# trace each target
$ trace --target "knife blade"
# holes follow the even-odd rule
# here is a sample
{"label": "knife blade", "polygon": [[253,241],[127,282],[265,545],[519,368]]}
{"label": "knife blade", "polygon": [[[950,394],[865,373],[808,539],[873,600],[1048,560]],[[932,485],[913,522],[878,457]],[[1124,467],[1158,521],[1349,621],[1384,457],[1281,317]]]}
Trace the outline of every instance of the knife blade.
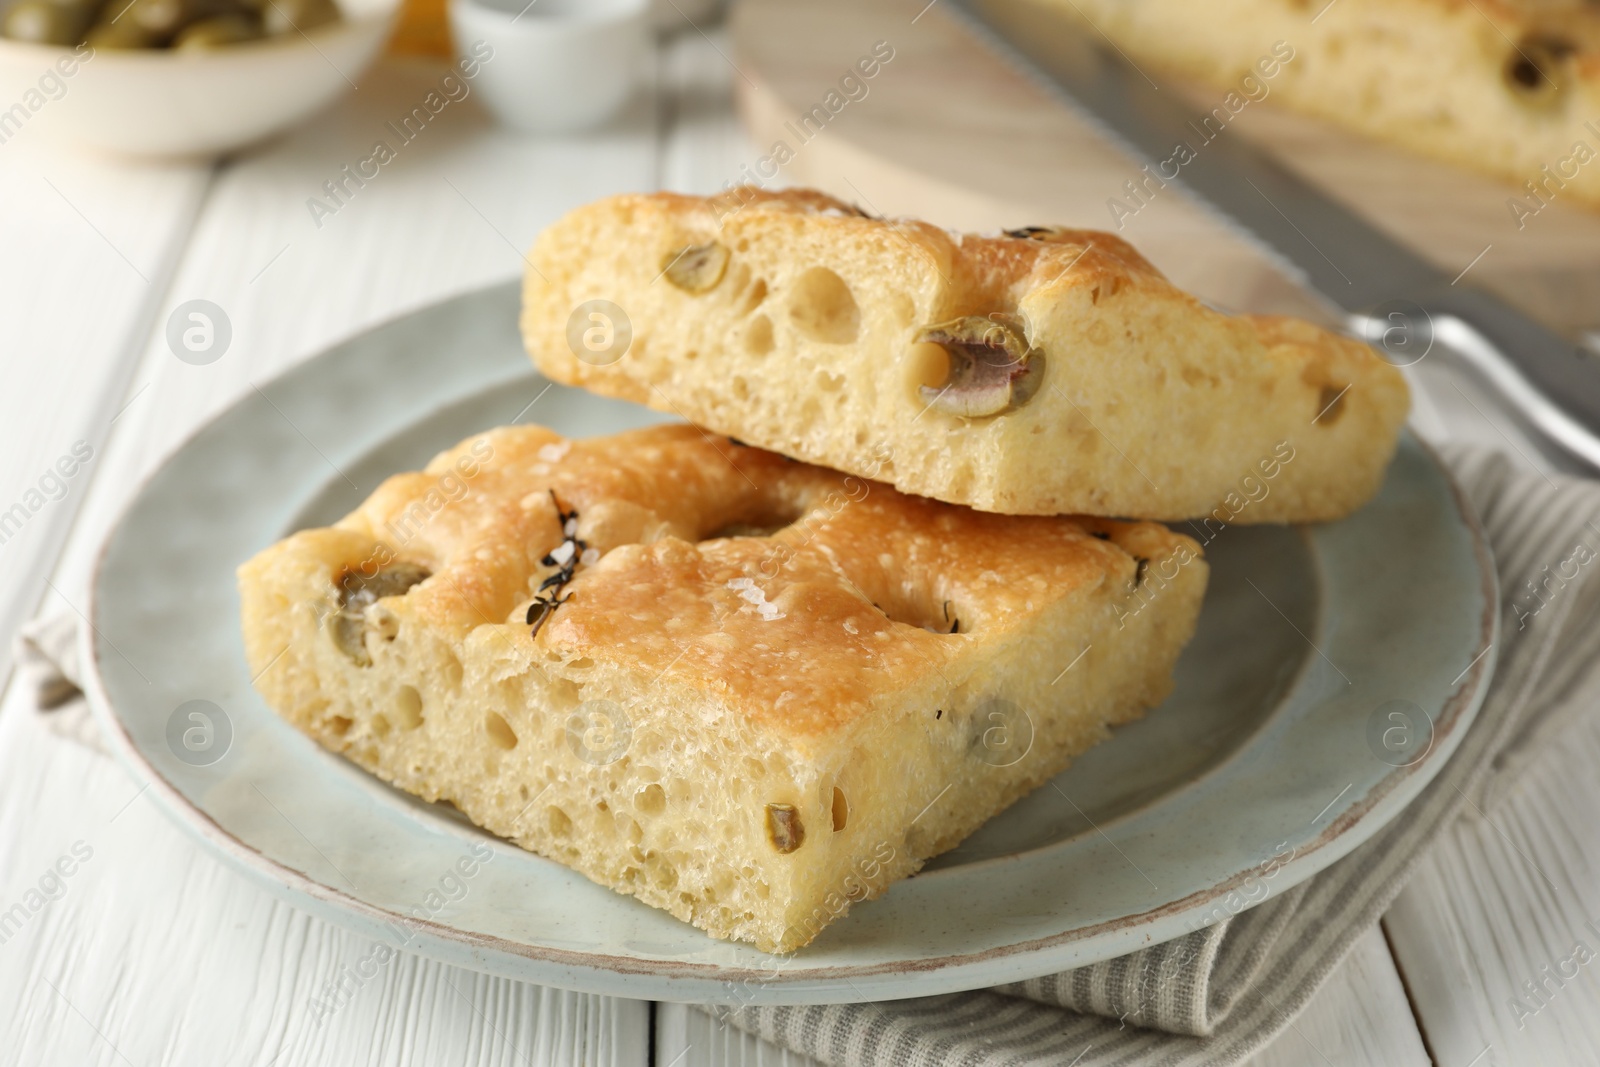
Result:
{"label": "knife blade", "polygon": [[947,0],[959,18],[1032,79],[1073,106],[1130,155],[1156,170],[1158,180],[1181,188],[1266,247],[1299,280],[1343,310],[1350,329],[1402,366],[1417,361],[1437,344],[1493,389],[1527,425],[1590,467],[1600,471],[1600,369],[1582,349],[1486,290],[1454,280],[1249,142],[1196,125],[1197,114],[1170,90],[1162,91],[1105,37],[1103,44],[1075,25],[1064,10],[1053,10],[1037,0]]}

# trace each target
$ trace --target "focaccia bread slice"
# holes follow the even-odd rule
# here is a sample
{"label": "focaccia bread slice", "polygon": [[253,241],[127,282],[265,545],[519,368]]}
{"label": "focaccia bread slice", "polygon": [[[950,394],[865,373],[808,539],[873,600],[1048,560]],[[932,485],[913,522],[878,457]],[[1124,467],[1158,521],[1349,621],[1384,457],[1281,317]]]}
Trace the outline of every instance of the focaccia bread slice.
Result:
{"label": "focaccia bread slice", "polygon": [[1202,136],[1216,136],[1248,98],[1270,99],[1397,145],[1507,180],[1520,191],[1508,204],[1513,218],[1537,212],[1551,198],[1600,205],[1600,167],[1589,164],[1600,152],[1600,5],[1588,0],[1138,0],[1040,0],[1070,19],[1087,20],[1140,63],[1196,77],[1233,96],[1221,99]]}
{"label": "focaccia bread slice", "polygon": [[[1110,234],[1035,227],[996,236],[962,235],[917,221],[875,219],[817,192],[741,190],[708,199],[666,194],[618,196],[573,211],[542,234],[532,250],[524,289],[523,336],[538,368],[557,381],[646,404],[764,448],[891,484],[905,492],[1008,514],[1089,514],[1168,520],[1215,516],[1223,522],[1315,521],[1342,517],[1365,502],[1380,484],[1409,404],[1403,377],[1365,345],[1297,320],[1221,314],[1176,288],[1127,244]],[[1266,463],[1274,468],[1269,493],[1246,509],[1229,506],[1261,479]]]}
{"label": "focaccia bread slice", "polygon": [[336,526],[295,533],[240,568],[245,649],[267,703],[319,742],[411,794],[453,804],[482,827],[720,936],[783,952],[803,946],[830,922],[947,848],[1168,693],[1173,664],[1194,627],[1208,573],[1196,542],[1153,523],[989,515],[933,502],[675,425],[580,442],[526,425],[487,432],[436,458],[424,472],[396,475]]}

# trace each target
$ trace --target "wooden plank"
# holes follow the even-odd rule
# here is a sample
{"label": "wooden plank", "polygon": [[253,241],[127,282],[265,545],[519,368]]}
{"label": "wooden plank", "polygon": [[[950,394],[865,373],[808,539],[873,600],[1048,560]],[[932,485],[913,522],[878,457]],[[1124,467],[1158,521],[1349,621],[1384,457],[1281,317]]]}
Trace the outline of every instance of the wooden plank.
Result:
{"label": "wooden plank", "polygon": [[1387,916],[1385,924],[1424,1031],[1438,1062],[1446,1065],[1591,1064],[1600,1062],[1600,845],[1600,782],[1593,770],[1600,761],[1600,723],[1590,720],[1574,724],[1529,766],[1506,799],[1484,817],[1471,812],[1441,837]]}
{"label": "wooden plank", "polygon": [[143,347],[158,305],[211,177],[209,166],[134,166],[50,150],[35,143],[25,131],[0,151],[0,250],[0,315],[6,323],[7,388],[0,390],[0,683],[9,672],[11,632],[34,610],[66,535],[96,473],[130,371]]}
{"label": "wooden plank", "polygon": [[1309,1064],[1382,1064],[1397,1067],[1423,1067],[1431,1062],[1406,1002],[1405,992],[1381,932],[1375,928],[1365,933],[1292,1026],[1248,1062],[1246,1067],[1304,1067]]}

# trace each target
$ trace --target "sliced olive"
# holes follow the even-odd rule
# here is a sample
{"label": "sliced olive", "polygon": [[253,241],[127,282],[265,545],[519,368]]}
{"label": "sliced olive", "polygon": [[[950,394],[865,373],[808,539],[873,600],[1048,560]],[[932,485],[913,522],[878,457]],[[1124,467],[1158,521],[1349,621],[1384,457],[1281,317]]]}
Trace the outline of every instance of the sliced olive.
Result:
{"label": "sliced olive", "polygon": [[730,257],[727,247],[713,241],[703,244],[686,246],[667,255],[662,262],[662,271],[667,280],[676,287],[692,294],[699,294],[714,288],[725,274]]}
{"label": "sliced olive", "polygon": [[547,599],[543,597],[536,597],[530,604],[525,617],[526,624],[531,627],[531,636],[536,637],[543,626],[549,619],[554,612],[564,601],[553,596]]}
{"label": "sliced olive", "polygon": [[201,19],[186,26],[173,41],[173,48],[182,51],[205,51],[263,37],[260,20],[244,14],[227,14]]}
{"label": "sliced olive", "polygon": [[1010,316],[997,314],[989,316],[969,316],[925,327],[916,335],[915,342],[938,344],[948,354],[950,365],[945,381],[938,386],[921,385],[921,394],[930,406],[949,414],[970,418],[993,416],[1022,406],[1034,395],[1043,379],[1045,356],[1028,344],[1021,322]]}
{"label": "sliced olive", "polygon": [[1523,39],[1507,58],[1503,79],[1514,97],[1527,105],[1538,108],[1552,108],[1562,100],[1570,87],[1571,73],[1569,59],[1575,48],[1570,42],[1555,37],[1536,36]]}
{"label": "sliced olive", "polygon": [[183,0],[108,0],[86,35],[86,42],[96,49],[147,49],[164,47],[188,19]]}
{"label": "sliced olive", "polygon": [[770,842],[780,854],[792,853],[802,845],[805,834],[798,810],[790,804],[769,803],[766,807],[767,832]]}
{"label": "sliced olive", "polygon": [[78,42],[93,15],[93,10],[53,3],[48,0],[22,0],[6,12],[0,31],[7,38],[34,43],[56,45],[71,45]]}
{"label": "sliced olive", "polygon": [[1032,240],[1045,243],[1053,242],[1061,239],[1068,232],[1064,227],[1050,226],[1029,226],[1005,231],[1006,236],[1014,238]]}
{"label": "sliced olive", "polygon": [[386,597],[401,595],[430,576],[431,572],[420,564],[399,561],[382,568],[369,577],[356,570],[346,570],[336,583],[339,610],[330,621],[330,635],[334,643],[352,662],[363,667],[370,666],[372,661],[365,644],[366,609]]}
{"label": "sliced olive", "polygon": [[161,36],[164,41],[176,34],[191,17],[190,5],[183,0],[134,0],[118,21],[132,21],[150,32]]}
{"label": "sliced olive", "polygon": [[158,37],[129,22],[98,25],[89,30],[84,42],[96,50],[121,50],[156,49],[162,47]]}
{"label": "sliced olive", "polygon": [[76,12],[80,17],[91,21],[104,5],[104,0],[48,0],[54,6]]}
{"label": "sliced olive", "polygon": [[276,35],[306,32],[319,26],[338,21],[341,17],[338,6],[331,0],[263,0],[261,9],[264,29],[267,35]]}

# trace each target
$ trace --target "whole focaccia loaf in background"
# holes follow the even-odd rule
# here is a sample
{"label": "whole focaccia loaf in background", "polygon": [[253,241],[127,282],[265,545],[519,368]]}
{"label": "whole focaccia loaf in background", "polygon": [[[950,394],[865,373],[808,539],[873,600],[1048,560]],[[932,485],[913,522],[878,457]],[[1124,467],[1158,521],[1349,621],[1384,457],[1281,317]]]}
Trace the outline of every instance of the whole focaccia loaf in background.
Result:
{"label": "whole focaccia loaf in background", "polygon": [[[1364,503],[1379,486],[1409,404],[1403,378],[1366,346],[1297,320],[1220,314],[1176,288],[1122,240],[1107,234],[1036,227],[995,236],[961,235],[918,221],[876,219],[819,193],[739,190],[711,199],[664,194],[613,197],[576,210],[542,233],[529,256],[522,323],[525,342],[540,369],[555,380],[642,403],[759,446],[940,500],[1010,514],[1089,514],[1177,520],[1222,513],[1239,522],[1315,521],[1341,517]],[[1266,495],[1243,510],[1228,504],[1271,471]]]}
{"label": "whole focaccia loaf in background", "polygon": [[1140,63],[1189,75],[1239,95],[1258,95],[1264,85],[1274,100],[1369,135],[1510,181],[1521,190],[1525,209],[1537,210],[1545,199],[1570,197],[1600,208],[1600,64],[1600,5],[1588,0],[1237,0],[1038,0],[1066,17],[1089,22]]}
{"label": "whole focaccia loaf in background", "polygon": [[302,531],[267,549],[240,569],[245,650],[266,702],[307,734],[396,786],[430,800],[448,800],[479,825],[709,931],[776,951],[799,948],[852,906],[908,875],[1168,693],[1174,661],[1193,631],[1208,572],[1195,542],[1153,523],[989,515],[913,497],[677,425],[579,442],[524,425],[485,433],[438,457],[425,471],[395,476],[335,527]]}

